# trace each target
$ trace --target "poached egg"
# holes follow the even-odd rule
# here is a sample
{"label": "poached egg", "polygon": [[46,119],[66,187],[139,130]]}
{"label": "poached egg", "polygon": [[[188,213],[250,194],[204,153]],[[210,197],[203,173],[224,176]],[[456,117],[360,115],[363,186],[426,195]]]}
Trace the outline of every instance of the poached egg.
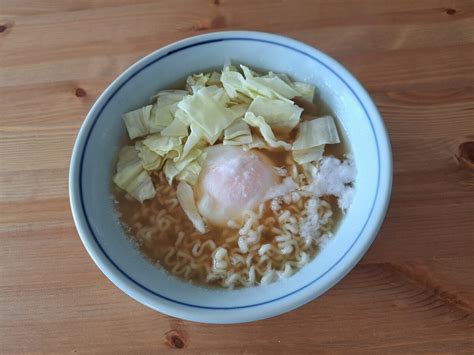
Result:
{"label": "poached egg", "polygon": [[250,150],[245,152],[238,146],[217,145],[206,148],[207,156],[197,186],[197,206],[200,214],[210,223],[219,226],[226,226],[229,220],[241,221],[244,211],[256,208],[262,202],[267,191],[278,183],[279,178],[275,173],[271,160],[260,152]]}

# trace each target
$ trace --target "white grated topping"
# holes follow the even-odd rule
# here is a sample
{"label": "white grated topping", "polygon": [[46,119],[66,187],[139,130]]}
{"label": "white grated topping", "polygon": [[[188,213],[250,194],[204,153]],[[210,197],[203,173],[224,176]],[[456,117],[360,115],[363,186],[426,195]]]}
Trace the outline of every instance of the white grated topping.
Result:
{"label": "white grated topping", "polygon": [[281,184],[271,187],[266,193],[264,199],[267,200],[286,195],[288,193],[293,191],[297,189],[297,185],[291,177],[285,177],[282,182]]}
{"label": "white grated topping", "polygon": [[300,234],[303,239],[311,239],[316,240],[319,236],[319,226],[320,228],[319,220],[319,216],[317,212],[318,204],[318,200],[313,198],[307,201],[306,205],[306,209],[307,215],[301,219],[300,224]]}
{"label": "white grated topping", "polygon": [[312,183],[303,188],[317,198],[326,195],[334,195],[338,200],[339,207],[344,211],[350,206],[354,192],[354,188],[352,184],[355,178],[356,170],[352,158],[350,157],[341,162],[340,160],[332,156],[328,156],[323,158],[320,162],[319,167],[315,168],[312,174]]}

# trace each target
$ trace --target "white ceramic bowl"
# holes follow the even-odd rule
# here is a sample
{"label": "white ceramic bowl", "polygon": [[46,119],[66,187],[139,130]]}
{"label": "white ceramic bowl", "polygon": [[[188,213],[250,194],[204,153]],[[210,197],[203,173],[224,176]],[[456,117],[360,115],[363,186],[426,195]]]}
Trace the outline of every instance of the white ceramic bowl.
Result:
{"label": "white ceramic bowl", "polygon": [[[369,96],[357,80],[335,60],[306,44],[284,37],[266,33],[248,32],[217,32],[189,38],[172,44],[158,50],[135,63],[117,78],[101,95],[88,114],[77,137],[72,156],[69,180],[70,202],[76,226],[84,245],[92,258],[105,275],[119,288],[134,299],[155,310],[182,319],[212,323],[232,323],[253,321],[270,317],[292,310],[316,298],[338,282],[352,269],[364,254],[374,239],[384,218],[390,197],[392,172],[392,161],[389,140],[382,119]],[[226,59],[268,71],[287,73],[296,80],[309,82],[317,87],[317,92],[336,114],[347,134],[358,170],[354,200],[334,237],[314,260],[290,278],[270,285],[234,290],[203,289],[169,276],[143,259],[125,236],[115,213],[110,191],[110,181],[116,155],[126,133],[121,114],[144,105],[152,94],[171,85],[189,74],[222,67]]]}

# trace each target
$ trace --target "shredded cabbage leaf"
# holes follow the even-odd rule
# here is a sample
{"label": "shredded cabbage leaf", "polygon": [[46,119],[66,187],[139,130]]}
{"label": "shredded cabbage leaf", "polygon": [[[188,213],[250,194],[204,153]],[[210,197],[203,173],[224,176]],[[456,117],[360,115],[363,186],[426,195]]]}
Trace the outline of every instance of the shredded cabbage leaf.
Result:
{"label": "shredded cabbage leaf", "polygon": [[212,96],[216,102],[225,107],[226,107],[230,99],[226,92],[223,88],[213,85],[214,86],[210,86],[206,87],[204,91],[205,91],[207,95]]}
{"label": "shredded cabbage leaf", "polygon": [[222,75],[218,72],[214,71],[211,74],[210,72],[210,76],[207,82],[208,87],[209,86],[213,85],[222,86],[222,84],[220,80],[221,76]]}
{"label": "shredded cabbage leaf", "polygon": [[323,156],[325,144],[330,144],[339,143],[340,141],[334,119],[330,116],[323,116],[323,117],[300,123],[298,134],[292,148],[293,157],[296,162],[303,165],[304,164],[321,160]]}
{"label": "shredded cabbage leaf", "polygon": [[154,197],[156,193],[154,186],[150,177],[143,167],[141,159],[138,156],[137,150],[132,146],[125,146],[120,150],[117,165],[117,171],[113,178],[114,183],[119,187],[127,192],[137,200],[140,202]]}
{"label": "shredded cabbage leaf", "polygon": [[150,133],[149,125],[150,127],[150,116],[153,105],[148,105],[139,109],[123,114],[122,117],[125,123],[130,139],[134,139],[148,134]]}
{"label": "shredded cabbage leaf", "polygon": [[247,87],[243,75],[234,68],[230,66],[226,66],[221,75],[221,81],[225,90],[230,98],[235,99],[239,98],[243,94],[248,97],[252,97],[253,95]]}
{"label": "shredded cabbage leaf", "polygon": [[271,126],[272,130],[289,131],[298,125],[303,109],[295,105],[291,102],[284,101],[277,99],[270,99],[263,97],[256,97],[252,102],[248,108],[248,111],[258,116],[264,117],[266,123]]}
{"label": "shredded cabbage leaf", "polygon": [[259,95],[270,98],[277,98],[290,101],[289,99],[299,95],[299,93],[283,80],[279,77],[271,72],[266,75],[257,77],[253,73],[248,67],[241,65],[248,86],[250,86],[252,91],[257,92]]}
{"label": "shredded cabbage leaf", "polygon": [[183,148],[183,157],[187,156],[190,151],[197,145],[201,142],[204,137],[203,133],[202,132],[199,128],[195,126],[191,126],[191,132],[187,139],[185,144]]}
{"label": "shredded cabbage leaf", "polygon": [[188,116],[191,123],[191,128],[193,131],[193,126],[198,127],[205,133],[205,136],[209,144],[214,144],[218,137],[222,134],[223,130],[231,124],[235,118],[233,111],[223,105],[222,100],[225,94],[224,89],[214,86],[201,88],[194,95],[185,97],[177,106]]}
{"label": "shredded cabbage leaf", "polygon": [[178,160],[180,158],[182,151],[182,139],[179,137],[175,137],[163,136],[160,134],[154,134],[149,136],[143,140],[143,144],[145,145],[152,151],[159,155],[159,156]]}
{"label": "shredded cabbage leaf", "polygon": [[152,171],[161,168],[163,160],[162,156],[158,155],[157,153],[153,151],[141,141],[137,141],[135,144],[135,148],[138,152],[138,156],[141,160],[143,168],[148,171]]}
{"label": "shredded cabbage leaf", "polygon": [[177,107],[177,103],[183,99],[189,92],[182,90],[163,90],[152,96],[151,100],[155,103],[124,114],[122,116],[126,126],[130,139],[133,139],[147,135],[151,133],[155,133],[159,132],[172,123]]}
{"label": "shredded cabbage leaf", "polygon": [[243,65],[240,65],[244,75],[229,67],[224,68],[221,78],[224,87],[228,95],[233,99],[238,97],[240,93],[252,98],[260,96],[273,99],[279,99],[290,102],[293,97],[300,95],[300,93],[287,83],[275,74],[269,74],[261,76],[258,76],[247,67]]}
{"label": "shredded cabbage leaf", "polygon": [[297,138],[293,144],[293,150],[298,150],[312,148],[320,145],[340,143],[340,141],[334,119],[330,116],[325,116],[308,121],[300,122]]}
{"label": "shredded cabbage leaf", "polygon": [[187,92],[183,90],[167,90],[159,92],[156,96],[156,102],[153,106],[151,111],[149,129],[150,133],[155,133],[160,132],[172,123],[175,114],[177,109],[178,102],[182,100],[186,95],[187,97]]}
{"label": "shredded cabbage leaf", "polygon": [[189,94],[188,91],[184,90],[164,90],[160,91],[151,97],[151,101],[154,102],[159,103],[160,106],[167,106],[175,104],[182,100],[183,98]]}
{"label": "shredded cabbage leaf", "polygon": [[298,92],[298,95],[294,95],[301,97],[305,100],[311,102],[313,102],[315,91],[315,86],[312,85],[304,82],[293,81],[285,74],[280,74],[282,73],[275,74],[271,72],[270,71],[269,75],[275,75],[277,76],[284,81],[289,85],[297,92]]}
{"label": "shredded cabbage leaf", "polygon": [[128,167],[134,164],[137,160],[137,152],[133,146],[125,146],[119,150],[118,160],[116,164],[116,170],[119,171],[123,170]]}
{"label": "shredded cabbage leaf", "polygon": [[292,146],[288,143],[280,140],[276,140],[276,138],[270,126],[265,122],[264,118],[260,116],[256,116],[251,112],[247,112],[244,117],[243,120],[251,126],[258,128],[262,136],[269,146],[273,148],[277,148],[281,147],[286,150],[290,150]]}
{"label": "shredded cabbage leaf", "polygon": [[195,185],[198,180],[200,172],[201,172],[204,160],[205,160],[205,154],[203,154],[195,160],[193,161],[189,164],[177,175],[176,176],[176,180],[180,181],[184,181],[191,185]]}
{"label": "shredded cabbage leaf", "polygon": [[153,105],[150,115],[150,120],[148,124],[149,133],[156,133],[160,132],[172,122],[174,117],[174,113],[176,110],[176,104],[162,105],[158,102]]}
{"label": "shredded cabbage leaf", "polygon": [[[176,177],[186,169],[192,162],[196,160],[200,157],[204,155],[198,162],[200,167],[205,157],[203,151],[197,148],[196,149],[191,150],[187,156],[175,162],[172,160],[167,160],[163,168],[163,171],[166,177],[169,184],[171,185],[175,177]],[[193,167],[193,172],[195,172],[195,167]],[[192,185],[195,181],[191,183]]]}
{"label": "shredded cabbage leaf", "polygon": [[192,122],[190,118],[185,112],[178,108],[176,112],[175,113],[175,118],[178,119],[182,122],[188,126],[190,126]]}
{"label": "shredded cabbage leaf", "polygon": [[186,84],[186,88],[187,88],[189,92],[194,93],[206,85],[209,80],[210,76],[210,73],[204,74],[205,73],[202,73],[198,74],[194,74],[187,77]]}
{"label": "shredded cabbage leaf", "polygon": [[297,96],[301,96],[304,100],[311,102],[313,102],[315,91],[315,87],[312,85],[307,83],[301,82],[293,82],[292,87],[300,94]]}
{"label": "shredded cabbage leaf", "polygon": [[244,94],[237,92],[235,97],[230,97],[229,105],[236,105],[243,104],[247,106],[252,102],[252,98]]}
{"label": "shredded cabbage leaf", "polygon": [[281,73],[275,73],[271,71],[266,75],[270,77],[277,76],[286,83],[291,86],[294,84],[287,74]]}
{"label": "shredded cabbage leaf", "polygon": [[239,145],[248,144],[252,143],[252,136],[251,131],[247,123],[239,119],[234,121],[229,127],[224,130],[224,136],[223,145]]}
{"label": "shredded cabbage leaf", "polygon": [[248,104],[243,103],[241,104],[235,104],[230,107],[230,109],[233,113],[235,119],[240,118],[242,118],[248,110],[249,106]]}
{"label": "shredded cabbage leaf", "polygon": [[177,187],[177,198],[183,210],[198,231],[203,234],[207,231],[203,220],[197,209],[195,201],[194,196],[193,190],[189,184],[181,180]]}
{"label": "shredded cabbage leaf", "polygon": [[142,203],[145,200],[153,198],[157,194],[152,181],[148,173],[144,169],[139,175],[134,178],[126,188],[126,191],[133,197]]}
{"label": "shredded cabbage leaf", "polygon": [[175,117],[171,124],[169,125],[161,131],[161,135],[163,136],[178,137],[186,137],[189,133],[188,129],[189,125],[181,119],[176,117]]}
{"label": "shredded cabbage leaf", "polygon": [[253,149],[271,149],[271,147],[263,140],[260,137],[256,136],[252,136],[252,141],[251,143],[242,145],[242,149],[245,151],[247,151]]}
{"label": "shredded cabbage leaf", "polygon": [[320,145],[318,146],[306,149],[297,150],[293,150],[292,154],[294,159],[297,163],[302,165],[308,163],[316,161],[318,161],[323,157],[324,149],[325,145]]}

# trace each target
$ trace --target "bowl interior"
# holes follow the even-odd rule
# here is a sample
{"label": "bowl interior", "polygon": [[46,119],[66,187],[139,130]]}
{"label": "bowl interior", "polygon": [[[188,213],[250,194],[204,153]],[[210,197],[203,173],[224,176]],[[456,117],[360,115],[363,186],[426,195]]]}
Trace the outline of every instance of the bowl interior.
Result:
{"label": "bowl interior", "polygon": [[[348,267],[345,258],[357,241],[363,234],[375,204],[380,171],[380,157],[373,123],[367,113],[363,98],[351,88],[351,79],[340,73],[338,65],[323,55],[309,55],[299,48],[269,41],[246,38],[229,38],[217,41],[201,40],[185,46],[177,46],[168,51],[159,51],[141,61],[126,72],[104,94],[91,112],[84,140],[84,148],[80,153],[80,163],[78,180],[81,203],[81,211],[87,223],[86,237],[91,248],[100,249],[102,266],[110,275],[110,267],[115,270],[109,277],[120,283],[119,287],[132,289],[146,298],[142,302],[159,309],[158,303],[165,302],[171,307],[186,305],[203,309],[235,309],[282,300],[310,285],[320,285],[321,292],[337,280],[325,280],[325,276],[333,269]],[[357,167],[356,191],[352,205],[343,219],[335,236],[311,262],[289,279],[264,286],[234,290],[222,290],[202,288],[169,276],[146,261],[134,248],[119,225],[110,190],[110,182],[117,152],[126,133],[121,114],[146,104],[150,96],[159,90],[168,88],[192,73],[202,72],[212,68],[220,68],[227,60],[267,71],[286,73],[296,80],[308,82],[317,86],[317,93],[335,113],[348,138]]]}

